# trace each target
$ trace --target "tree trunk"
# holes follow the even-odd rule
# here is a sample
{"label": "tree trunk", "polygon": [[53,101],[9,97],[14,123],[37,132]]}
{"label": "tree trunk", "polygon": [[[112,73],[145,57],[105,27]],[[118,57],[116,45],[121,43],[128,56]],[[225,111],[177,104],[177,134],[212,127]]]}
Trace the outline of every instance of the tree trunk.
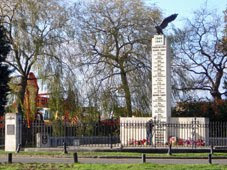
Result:
{"label": "tree trunk", "polygon": [[127,76],[125,71],[123,67],[123,65],[120,69],[121,73],[121,77],[122,85],[125,95],[126,104],[127,112],[127,116],[132,116],[132,109],[131,100],[131,96],[128,83]]}
{"label": "tree trunk", "polygon": [[214,101],[217,101],[222,99],[221,94],[219,91],[220,90],[215,90],[211,93],[212,95],[212,96],[214,99]]}
{"label": "tree trunk", "polygon": [[221,80],[223,76],[223,71],[221,70],[219,70],[216,75],[216,78],[215,83],[213,87],[213,90],[211,92],[212,97],[213,97],[215,102],[222,99],[221,95],[222,97],[222,95],[219,90],[219,87],[221,83]]}
{"label": "tree trunk", "polygon": [[21,84],[21,87],[18,94],[17,105],[18,114],[19,112],[22,116],[23,119],[24,114],[23,108],[25,93],[25,92],[27,84],[27,78],[24,76],[22,76],[20,86]]}

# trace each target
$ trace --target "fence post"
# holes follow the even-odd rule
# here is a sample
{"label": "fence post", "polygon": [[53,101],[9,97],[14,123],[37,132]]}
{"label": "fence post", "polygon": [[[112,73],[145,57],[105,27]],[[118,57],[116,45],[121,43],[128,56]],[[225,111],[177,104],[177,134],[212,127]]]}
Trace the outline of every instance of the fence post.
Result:
{"label": "fence post", "polygon": [[213,154],[213,144],[211,144],[210,150],[210,154]]}
{"label": "fence post", "polygon": [[146,155],[144,154],[142,154],[142,163],[146,163]]}
{"label": "fence post", "polygon": [[209,164],[212,164],[212,155],[210,153],[208,156],[208,160]]}
{"label": "fence post", "polygon": [[8,163],[12,163],[12,153],[8,153]]}
{"label": "fence post", "polygon": [[110,147],[112,150],[112,134],[113,126],[112,128],[113,124],[113,116],[111,116],[111,126],[110,131],[111,129],[110,134]]}
{"label": "fence post", "polygon": [[66,143],[66,116],[64,116],[64,140],[63,144],[64,150],[64,154],[65,154],[69,153],[67,152]]}
{"label": "fence post", "polygon": [[112,149],[112,133],[109,134],[109,139],[110,149]]}
{"label": "fence post", "polygon": [[78,156],[76,151],[74,154],[73,152],[74,163],[78,163]]}
{"label": "fence post", "polygon": [[21,148],[21,144],[18,144],[17,148],[16,153],[19,153]]}
{"label": "fence post", "polygon": [[66,142],[63,142],[64,154],[65,154],[69,153],[67,151]]}

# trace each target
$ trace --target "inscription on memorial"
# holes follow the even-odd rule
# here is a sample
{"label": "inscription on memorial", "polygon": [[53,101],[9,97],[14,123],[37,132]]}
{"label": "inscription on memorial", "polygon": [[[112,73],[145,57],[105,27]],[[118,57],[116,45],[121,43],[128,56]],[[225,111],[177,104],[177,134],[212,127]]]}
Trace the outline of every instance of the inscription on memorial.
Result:
{"label": "inscription on memorial", "polygon": [[167,46],[165,41],[165,37],[162,35],[157,35],[159,36],[155,36],[152,42],[152,113],[153,115],[161,118],[162,117],[167,117],[167,69],[168,71],[167,64]]}
{"label": "inscription on memorial", "polygon": [[15,133],[15,125],[7,125],[7,135],[14,135]]}

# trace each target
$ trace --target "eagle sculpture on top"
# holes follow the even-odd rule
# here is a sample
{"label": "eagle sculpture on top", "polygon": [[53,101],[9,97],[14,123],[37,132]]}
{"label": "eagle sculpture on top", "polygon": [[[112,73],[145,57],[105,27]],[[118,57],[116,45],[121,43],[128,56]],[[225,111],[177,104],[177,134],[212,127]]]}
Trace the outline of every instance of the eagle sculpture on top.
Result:
{"label": "eagle sculpture on top", "polygon": [[162,30],[167,27],[168,23],[169,23],[176,19],[176,18],[178,14],[173,14],[164,19],[160,25],[159,26],[155,26],[157,33],[158,34],[163,34],[163,31]]}

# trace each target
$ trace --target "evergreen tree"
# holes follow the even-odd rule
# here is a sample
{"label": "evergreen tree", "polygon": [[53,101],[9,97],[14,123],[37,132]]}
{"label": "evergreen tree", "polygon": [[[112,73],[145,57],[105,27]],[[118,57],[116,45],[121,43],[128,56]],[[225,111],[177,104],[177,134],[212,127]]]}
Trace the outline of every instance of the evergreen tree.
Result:
{"label": "evergreen tree", "polygon": [[4,106],[6,105],[7,101],[6,97],[9,90],[8,83],[10,79],[9,76],[10,72],[8,68],[8,65],[4,64],[4,62],[8,53],[10,52],[10,48],[8,40],[6,39],[5,32],[5,28],[2,26],[0,26],[0,115],[1,117],[4,113]]}

